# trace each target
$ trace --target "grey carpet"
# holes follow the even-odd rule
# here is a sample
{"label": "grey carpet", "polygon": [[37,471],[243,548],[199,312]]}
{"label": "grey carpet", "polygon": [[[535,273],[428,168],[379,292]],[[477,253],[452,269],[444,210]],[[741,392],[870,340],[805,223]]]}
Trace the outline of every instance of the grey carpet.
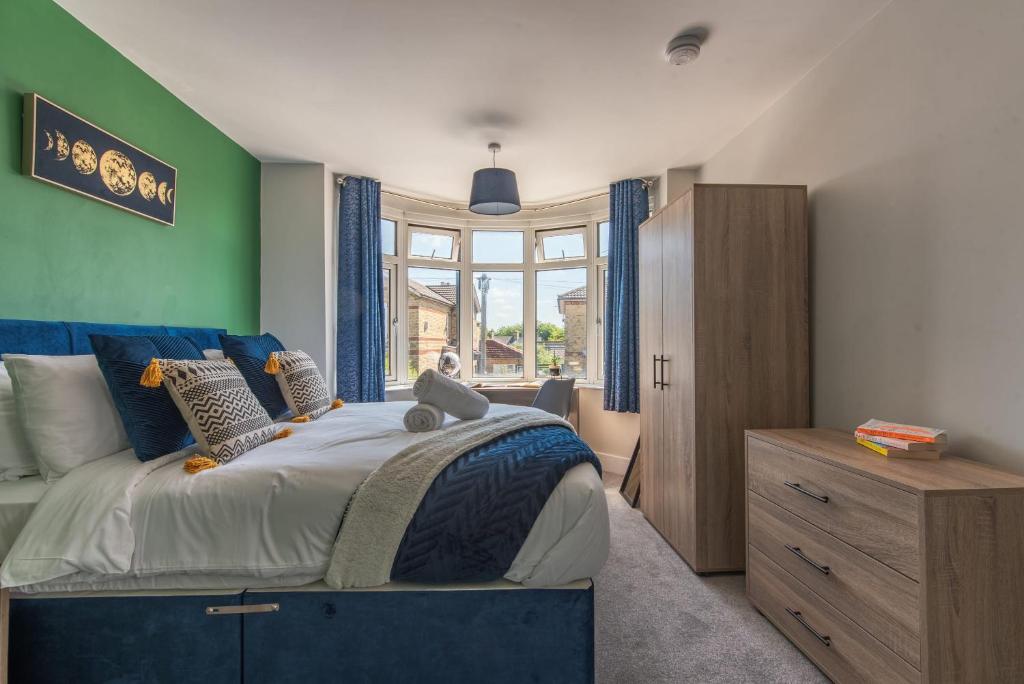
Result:
{"label": "grey carpet", "polygon": [[596,579],[596,671],[598,684],[674,682],[827,682],[821,673],[746,601],[743,574],[697,577],[641,515],[639,510],[630,509],[615,487],[607,492],[611,519],[611,552],[608,562]]}

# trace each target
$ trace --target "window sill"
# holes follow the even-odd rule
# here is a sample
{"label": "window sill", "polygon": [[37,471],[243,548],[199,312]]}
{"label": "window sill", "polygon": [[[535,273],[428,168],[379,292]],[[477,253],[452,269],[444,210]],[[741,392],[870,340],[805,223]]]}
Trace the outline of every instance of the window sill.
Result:
{"label": "window sill", "polygon": [[[538,388],[543,384],[543,380],[536,381],[536,384],[526,384],[533,382],[523,380],[504,382],[475,379],[461,382],[470,385],[482,384],[486,388],[500,388],[504,387],[519,388],[527,388],[534,387]],[[395,391],[411,389],[414,385],[411,383],[403,383],[396,382],[392,383],[386,383],[385,391]],[[577,381],[574,387],[585,389],[604,389],[604,382],[590,383]]]}

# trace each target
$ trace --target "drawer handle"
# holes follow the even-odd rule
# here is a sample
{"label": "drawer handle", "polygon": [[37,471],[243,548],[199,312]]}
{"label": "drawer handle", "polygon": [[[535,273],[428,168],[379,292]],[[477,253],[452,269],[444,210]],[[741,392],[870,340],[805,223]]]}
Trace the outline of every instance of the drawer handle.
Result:
{"label": "drawer handle", "polygon": [[216,606],[210,606],[205,609],[205,613],[210,616],[219,615],[228,615],[279,612],[280,608],[279,603],[270,603],[268,604],[260,604],[238,605]]}
{"label": "drawer handle", "polygon": [[788,481],[784,481],[784,485],[800,493],[823,503],[828,503],[830,498],[826,495],[818,495],[803,488],[801,484]]}
{"label": "drawer handle", "polygon": [[805,555],[800,548],[786,543],[785,548],[824,575],[830,575],[830,566],[822,565],[814,561]]}
{"label": "drawer handle", "polygon": [[786,606],[786,611],[806,629],[814,635],[817,640],[827,647],[831,647],[831,640],[830,636],[821,634],[812,627],[808,623],[799,611],[796,611]]}

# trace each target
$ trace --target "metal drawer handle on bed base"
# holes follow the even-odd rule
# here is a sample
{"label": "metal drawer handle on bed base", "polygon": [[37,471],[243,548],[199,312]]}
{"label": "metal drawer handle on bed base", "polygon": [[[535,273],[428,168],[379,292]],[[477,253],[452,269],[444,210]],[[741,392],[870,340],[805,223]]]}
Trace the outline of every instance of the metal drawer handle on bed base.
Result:
{"label": "metal drawer handle on bed base", "polygon": [[240,605],[216,606],[210,606],[205,609],[206,615],[222,615],[241,614],[278,612],[281,606],[277,603],[268,603],[266,604]]}

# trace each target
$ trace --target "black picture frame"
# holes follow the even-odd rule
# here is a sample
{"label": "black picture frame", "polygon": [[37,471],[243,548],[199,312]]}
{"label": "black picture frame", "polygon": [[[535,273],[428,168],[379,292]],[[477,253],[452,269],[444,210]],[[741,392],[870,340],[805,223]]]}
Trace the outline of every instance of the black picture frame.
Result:
{"label": "black picture frame", "polygon": [[36,93],[25,93],[24,98],[24,112],[22,166],[25,175],[121,209],[168,226],[174,226],[177,200],[177,169]]}

